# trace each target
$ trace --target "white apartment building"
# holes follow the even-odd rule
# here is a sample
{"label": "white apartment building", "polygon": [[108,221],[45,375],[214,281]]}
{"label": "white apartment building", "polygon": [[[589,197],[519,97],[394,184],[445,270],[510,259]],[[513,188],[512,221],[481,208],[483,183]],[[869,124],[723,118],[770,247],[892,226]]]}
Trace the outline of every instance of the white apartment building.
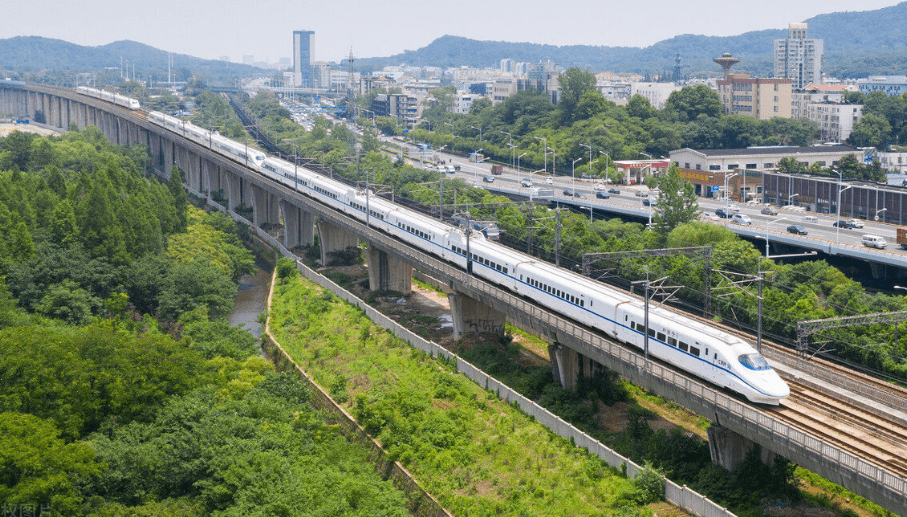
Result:
{"label": "white apartment building", "polygon": [[862,105],[826,103],[809,103],[806,108],[806,119],[816,122],[820,131],[820,139],[826,142],[844,142],[850,135],[853,130],[853,125],[862,118]]}
{"label": "white apartment building", "polygon": [[824,40],[807,38],[807,23],[794,23],[789,25],[789,33],[787,38],[775,39],[774,52],[774,77],[791,79],[793,90],[802,89],[812,83],[819,83],[821,79],[821,72],[824,54]]}
{"label": "white apartment building", "polygon": [[673,82],[664,83],[642,82],[635,82],[630,84],[631,90],[631,96],[638,94],[647,99],[654,108],[659,109],[663,109],[666,101],[671,93],[682,89]]}
{"label": "white apartment building", "polygon": [[881,167],[890,174],[907,174],[907,152],[877,152],[876,156],[879,160]]}
{"label": "white apartment building", "polygon": [[466,92],[458,91],[455,96],[454,109],[454,113],[462,114],[466,114],[470,112],[473,101],[482,97],[481,95],[473,94]]}

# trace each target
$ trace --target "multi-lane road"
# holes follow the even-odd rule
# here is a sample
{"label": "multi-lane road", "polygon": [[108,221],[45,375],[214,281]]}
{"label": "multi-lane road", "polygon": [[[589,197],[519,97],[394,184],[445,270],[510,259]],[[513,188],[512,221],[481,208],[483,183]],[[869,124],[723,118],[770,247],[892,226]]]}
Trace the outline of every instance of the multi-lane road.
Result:
{"label": "multi-lane road", "polygon": [[[802,246],[832,254],[845,254],[907,268],[907,252],[896,243],[896,225],[863,220],[864,228],[837,228],[832,225],[837,219],[834,214],[816,214],[776,207],[777,215],[767,215],[760,212],[766,205],[742,204],[709,198],[698,198],[704,221],[726,226],[736,233],[752,238]],[[413,165],[435,168],[435,159],[442,160],[449,165],[458,165],[461,169],[452,175],[478,187],[517,193],[530,198],[535,192],[532,188],[553,191],[553,200],[586,209],[593,208],[596,213],[607,212],[645,218],[653,209],[644,205],[644,199],[658,197],[645,186],[605,185],[569,176],[556,176],[531,173],[523,168],[520,172],[506,165],[503,174],[494,176],[494,183],[484,183],[483,178],[491,175],[491,164],[469,162],[465,157],[432,150],[425,151],[421,162],[418,150],[413,150],[409,157]],[[717,208],[732,206],[736,213],[748,215],[753,224],[749,226],[735,224],[726,219],[715,220],[707,218],[704,214],[714,214]],[[862,236],[869,234],[884,237],[889,244],[885,250],[867,249],[862,243]],[[599,190],[613,187],[620,190],[620,194],[609,193],[607,199],[596,198],[596,186]],[[805,236],[788,233],[787,227],[791,225],[800,225],[809,232]],[[406,150],[414,149],[411,145],[395,139],[392,143]],[[564,190],[575,190],[581,197],[564,196]],[[527,188],[522,185],[522,179],[531,179],[533,187]]]}

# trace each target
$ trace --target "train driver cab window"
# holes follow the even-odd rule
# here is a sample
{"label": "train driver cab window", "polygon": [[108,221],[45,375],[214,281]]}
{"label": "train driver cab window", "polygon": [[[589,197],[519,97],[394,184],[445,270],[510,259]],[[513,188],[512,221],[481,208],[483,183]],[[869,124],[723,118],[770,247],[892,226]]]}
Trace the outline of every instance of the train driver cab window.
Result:
{"label": "train driver cab window", "polygon": [[745,367],[752,370],[767,370],[771,368],[765,360],[764,357],[757,353],[753,353],[751,354],[744,354],[738,357],[739,362]]}

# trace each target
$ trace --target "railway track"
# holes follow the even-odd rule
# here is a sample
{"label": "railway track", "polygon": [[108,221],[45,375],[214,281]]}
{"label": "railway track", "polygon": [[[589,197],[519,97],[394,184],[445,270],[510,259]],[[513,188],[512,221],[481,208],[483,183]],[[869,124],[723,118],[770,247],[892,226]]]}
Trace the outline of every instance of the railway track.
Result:
{"label": "railway track", "polygon": [[907,428],[894,424],[883,414],[876,414],[842,400],[814,391],[809,387],[794,381],[788,380],[791,388],[791,395],[776,408],[768,409],[773,415],[789,424],[805,430],[829,443],[872,462],[898,476],[907,477]]}

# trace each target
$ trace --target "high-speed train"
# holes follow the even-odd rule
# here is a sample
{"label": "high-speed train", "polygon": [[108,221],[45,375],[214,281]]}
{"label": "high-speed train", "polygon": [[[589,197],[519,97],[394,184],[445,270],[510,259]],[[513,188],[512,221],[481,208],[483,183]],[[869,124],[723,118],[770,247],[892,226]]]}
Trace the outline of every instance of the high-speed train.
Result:
{"label": "high-speed train", "polygon": [[713,384],[737,392],[753,402],[776,405],[790,393],[787,385],[758,352],[742,339],[663,307],[650,309],[647,330],[644,320],[644,302],[619,290],[591,281],[585,277],[554,266],[486,239],[480,232],[471,231],[468,240],[464,230],[430,218],[359,190],[279,159],[251,150],[247,153],[244,145],[163,114],[151,112],[149,120],[198,143],[229,155],[238,161],[255,168],[270,179],[277,181],[472,273],[611,337],[641,349],[647,332],[649,354]]}
{"label": "high-speed train", "polygon": [[82,86],[78,86],[76,89],[79,93],[96,98],[122,106],[132,110],[137,110],[141,108],[139,101],[135,99],[115,93]]}
{"label": "high-speed train", "polygon": [[254,148],[250,149],[244,144],[236,142],[223,136],[216,132],[203,129],[193,124],[162,113],[153,111],[149,113],[148,120],[222,154],[229,155],[246,165],[260,170],[266,157],[264,153]]}

